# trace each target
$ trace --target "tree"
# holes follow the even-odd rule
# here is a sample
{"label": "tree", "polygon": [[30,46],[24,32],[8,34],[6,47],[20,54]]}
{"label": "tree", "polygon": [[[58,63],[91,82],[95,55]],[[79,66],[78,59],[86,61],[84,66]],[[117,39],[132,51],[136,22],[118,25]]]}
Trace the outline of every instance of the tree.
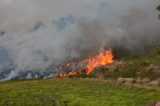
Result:
{"label": "tree", "polygon": [[[160,13],[160,4],[157,8],[157,9]],[[159,18],[160,20],[160,16],[159,14]]]}
{"label": "tree", "polygon": [[160,4],[157,8],[157,10],[159,10],[160,12]]}
{"label": "tree", "polygon": [[41,21],[37,21],[34,26],[34,30],[39,30],[39,29],[44,27],[44,25]]}

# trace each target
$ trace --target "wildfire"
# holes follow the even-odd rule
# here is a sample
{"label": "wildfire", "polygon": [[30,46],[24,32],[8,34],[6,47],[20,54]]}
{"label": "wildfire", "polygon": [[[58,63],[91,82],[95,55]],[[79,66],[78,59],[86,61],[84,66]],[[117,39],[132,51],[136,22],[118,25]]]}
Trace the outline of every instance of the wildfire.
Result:
{"label": "wildfire", "polygon": [[[94,68],[105,65],[109,64],[113,62],[113,57],[114,57],[112,53],[111,49],[108,50],[99,52],[96,56],[82,61],[80,62],[85,62],[86,66],[85,71],[86,74],[89,74],[93,72]],[[73,70],[68,73],[64,71],[61,71],[59,74],[60,77],[63,77],[71,75],[76,75],[78,71],[79,72],[82,72],[82,69],[75,70],[75,69]],[[68,63],[64,66],[69,67],[70,67],[72,63]]]}
{"label": "wildfire", "polygon": [[109,50],[105,51],[103,54],[103,52],[98,54],[97,56],[90,59],[88,59],[88,65],[87,63],[86,73],[88,74],[94,71],[93,70],[93,69],[99,66],[105,65],[109,64],[113,62],[113,55],[111,51],[112,50]]}
{"label": "wildfire", "polygon": [[70,75],[76,75],[78,73],[76,71],[72,71],[68,73],[68,77]]}
{"label": "wildfire", "polygon": [[61,71],[58,76],[60,77],[64,77],[68,76],[66,72],[65,71]]}

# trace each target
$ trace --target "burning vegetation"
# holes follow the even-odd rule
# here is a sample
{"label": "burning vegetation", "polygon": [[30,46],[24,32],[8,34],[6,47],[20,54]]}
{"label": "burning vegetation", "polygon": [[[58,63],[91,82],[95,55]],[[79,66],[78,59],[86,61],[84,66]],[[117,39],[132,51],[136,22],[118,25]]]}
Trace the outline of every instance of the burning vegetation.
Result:
{"label": "burning vegetation", "polygon": [[93,72],[96,67],[98,67],[109,64],[113,62],[113,57],[114,57],[111,49],[105,50],[101,50],[101,48],[99,52],[96,56],[86,59],[82,60],[82,61],[70,63],[67,63],[62,70],[62,71],[59,72],[58,76],[60,77],[64,77],[72,75],[76,75],[78,73],[83,73],[88,75],[89,74]]}

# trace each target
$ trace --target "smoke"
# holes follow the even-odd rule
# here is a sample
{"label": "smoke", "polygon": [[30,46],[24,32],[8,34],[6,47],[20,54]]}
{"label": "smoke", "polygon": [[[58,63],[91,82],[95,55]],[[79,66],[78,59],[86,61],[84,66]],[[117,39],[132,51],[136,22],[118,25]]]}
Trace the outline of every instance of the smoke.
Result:
{"label": "smoke", "polygon": [[150,45],[159,42],[160,38],[158,35],[160,32],[160,25],[158,19],[157,20],[158,14],[155,7],[159,4],[157,0],[99,0],[83,0],[79,1],[71,0],[67,1],[53,0],[1,0],[0,3],[0,47],[0,79],[8,80],[14,78],[18,76],[22,76],[22,73],[25,73],[27,79],[34,78],[38,78],[38,75],[46,77],[45,75],[49,76],[51,72],[46,73],[46,72],[42,70],[48,70],[48,67],[53,66],[51,71],[58,71],[55,66],[73,58],[79,58],[83,56],[86,51],[97,51],[102,44],[108,47],[114,48],[118,47],[122,47],[130,51],[137,51],[142,50],[144,45]]}

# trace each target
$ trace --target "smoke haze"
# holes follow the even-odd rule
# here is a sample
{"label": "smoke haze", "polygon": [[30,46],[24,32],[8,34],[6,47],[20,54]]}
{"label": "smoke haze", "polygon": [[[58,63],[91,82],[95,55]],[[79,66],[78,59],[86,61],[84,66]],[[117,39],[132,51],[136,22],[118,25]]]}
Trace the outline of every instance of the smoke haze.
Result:
{"label": "smoke haze", "polygon": [[[148,45],[158,43],[160,39],[159,35],[160,31],[159,29],[160,27],[159,21],[157,18],[158,14],[155,8],[159,4],[158,0],[101,0],[83,0],[79,1],[71,0],[66,1],[64,0],[1,0],[0,3],[0,58],[0,79],[11,79],[24,73],[28,71],[44,70],[51,65],[59,64],[63,62],[71,59],[80,57],[82,55],[82,51],[93,50],[97,50],[102,44],[108,47],[114,48],[120,46],[130,51],[142,50],[143,45]],[[27,73],[27,78],[29,78],[33,75]],[[37,78],[38,73],[33,77]]]}

